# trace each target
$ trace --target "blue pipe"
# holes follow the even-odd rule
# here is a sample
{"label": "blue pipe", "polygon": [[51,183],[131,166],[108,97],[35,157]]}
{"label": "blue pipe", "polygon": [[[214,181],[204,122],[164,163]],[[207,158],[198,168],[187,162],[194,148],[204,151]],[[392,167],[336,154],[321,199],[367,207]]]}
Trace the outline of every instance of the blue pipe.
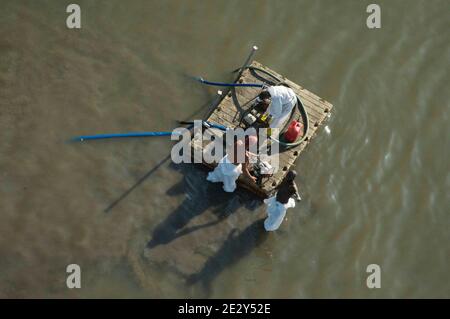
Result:
{"label": "blue pipe", "polygon": [[[226,126],[210,122],[205,121],[201,121],[203,126],[207,128],[215,128],[219,129],[223,131],[227,131],[228,128]],[[191,128],[194,124],[194,121],[178,121],[179,124],[188,124],[192,125],[190,126]]]}
{"label": "blue pipe", "polygon": [[257,87],[261,88],[265,85],[261,84],[255,83],[229,83],[215,82],[207,81],[200,77],[201,78],[197,78],[198,81],[204,84],[209,85],[215,86],[232,87]]}
{"label": "blue pipe", "polygon": [[162,136],[170,136],[173,134],[181,134],[178,132],[137,132],[135,133],[124,133],[108,134],[88,135],[75,137],[71,140],[76,141],[93,140],[100,139],[117,138],[136,137],[141,137]]}
{"label": "blue pipe", "polygon": [[[74,137],[71,141],[97,140],[98,139],[118,138],[137,137],[142,137],[165,136],[171,136],[172,134],[179,135],[182,133],[178,132],[174,132],[162,131],[160,132],[138,132],[124,133],[106,134],[90,135]],[[203,121],[204,124],[210,127],[219,129],[224,131],[228,128],[222,125]],[[193,126],[189,125],[189,129]],[[190,121],[189,124],[194,124],[192,123]]]}
{"label": "blue pipe", "polygon": [[222,125],[209,122],[206,122],[205,120],[204,124],[205,122],[207,126],[211,126],[210,127],[219,129],[223,131],[227,131],[227,127],[226,127]]}

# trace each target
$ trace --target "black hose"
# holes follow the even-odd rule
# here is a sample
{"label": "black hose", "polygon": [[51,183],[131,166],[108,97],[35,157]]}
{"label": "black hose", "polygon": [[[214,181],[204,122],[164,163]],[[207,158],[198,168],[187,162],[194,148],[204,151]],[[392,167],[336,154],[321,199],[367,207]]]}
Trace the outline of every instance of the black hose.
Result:
{"label": "black hose", "polygon": [[198,77],[197,80],[203,84],[214,86],[229,87],[263,87],[263,84],[253,83],[231,83],[217,82],[207,81],[200,77]]}

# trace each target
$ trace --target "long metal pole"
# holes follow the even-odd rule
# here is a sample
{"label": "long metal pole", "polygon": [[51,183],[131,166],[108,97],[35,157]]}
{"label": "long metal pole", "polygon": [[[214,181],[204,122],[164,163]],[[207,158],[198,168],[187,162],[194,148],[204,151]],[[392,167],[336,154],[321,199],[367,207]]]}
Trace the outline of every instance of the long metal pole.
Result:
{"label": "long metal pole", "polygon": [[248,67],[251,63],[254,55],[258,49],[258,47],[257,46],[253,46],[251,51],[240,70],[236,79],[236,82],[239,79],[246,67]]}

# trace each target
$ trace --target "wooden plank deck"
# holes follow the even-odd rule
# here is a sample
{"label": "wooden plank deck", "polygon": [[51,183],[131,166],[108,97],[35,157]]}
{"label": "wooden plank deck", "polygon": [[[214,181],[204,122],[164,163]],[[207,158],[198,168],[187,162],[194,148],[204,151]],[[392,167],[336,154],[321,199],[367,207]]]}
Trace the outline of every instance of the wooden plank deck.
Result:
{"label": "wooden plank deck", "polygon": [[[309,118],[309,128],[308,135],[305,140],[300,145],[288,149],[284,149],[280,146],[279,169],[272,177],[264,177],[260,186],[253,183],[242,175],[238,180],[238,186],[245,188],[254,193],[260,197],[265,198],[274,193],[275,189],[284,178],[302,152],[315,136],[319,127],[324,124],[334,106],[327,101],[265,66],[257,62],[253,62],[251,66],[264,70],[283,80],[300,98],[304,106]],[[240,115],[251,106],[251,103],[245,104],[260,92],[260,88],[242,87],[231,88],[206,120],[215,123],[234,128],[239,126]],[[260,72],[249,69],[246,69],[238,80],[241,83],[260,83],[273,84],[273,78]],[[197,142],[192,143],[193,150],[207,146],[206,144]],[[298,109],[296,107],[294,118],[302,118]],[[204,163],[208,167],[212,168],[217,164],[210,164]]]}

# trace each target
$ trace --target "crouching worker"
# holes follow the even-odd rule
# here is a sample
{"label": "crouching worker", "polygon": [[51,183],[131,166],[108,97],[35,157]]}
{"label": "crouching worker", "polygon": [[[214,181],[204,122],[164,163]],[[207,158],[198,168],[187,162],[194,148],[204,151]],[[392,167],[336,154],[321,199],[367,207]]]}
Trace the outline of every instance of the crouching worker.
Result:
{"label": "crouching worker", "polygon": [[262,106],[269,114],[272,118],[270,124],[270,128],[277,128],[281,129],[287,120],[288,120],[291,113],[297,102],[297,97],[295,93],[291,88],[281,85],[271,86],[265,90],[260,93],[258,97]]}
{"label": "crouching worker", "polygon": [[[249,173],[249,163],[248,150],[250,146],[256,145],[257,141],[257,136],[246,136],[245,143],[241,140],[237,140],[231,147],[232,149],[228,150],[226,155],[221,159],[215,169],[207,175],[207,180],[211,182],[223,182],[223,188],[225,192],[233,192],[236,188],[236,181],[242,173],[243,174],[254,182],[256,182],[256,178]],[[244,154],[244,156],[238,156],[240,154]],[[243,160],[239,158],[243,157]]]}
{"label": "crouching worker", "polygon": [[277,230],[283,221],[288,208],[295,207],[295,202],[294,198],[301,201],[298,191],[297,187],[295,183],[295,179],[297,174],[296,171],[289,171],[282,183],[278,187],[277,194],[263,201],[267,206],[267,212],[268,216],[265,221],[264,224],[266,231],[273,231]]}

